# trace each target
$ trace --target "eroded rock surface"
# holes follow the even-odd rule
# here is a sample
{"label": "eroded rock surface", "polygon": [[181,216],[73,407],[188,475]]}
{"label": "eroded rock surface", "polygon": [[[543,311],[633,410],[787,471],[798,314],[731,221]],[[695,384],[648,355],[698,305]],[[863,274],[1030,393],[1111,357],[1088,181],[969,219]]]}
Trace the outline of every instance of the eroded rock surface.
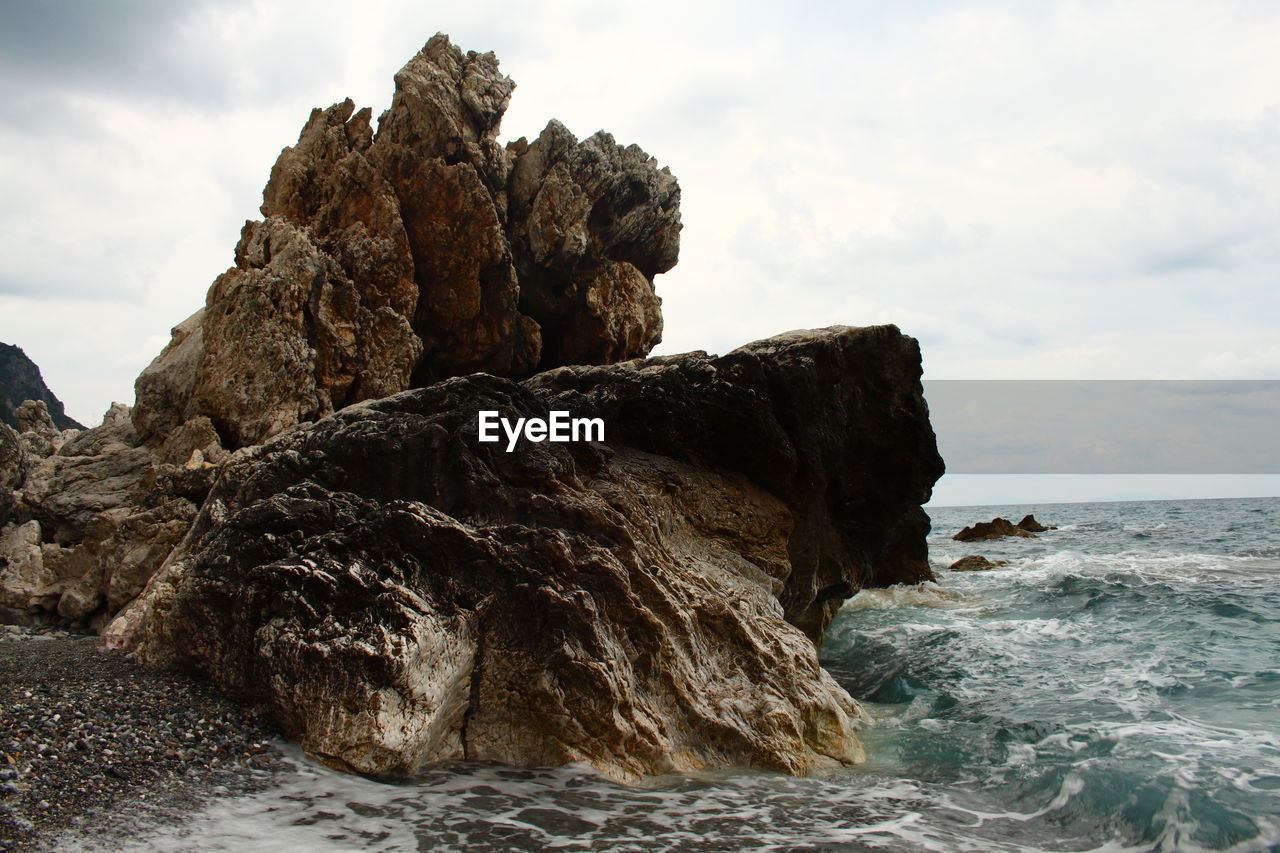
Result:
{"label": "eroded rock surface", "polygon": [[[815,643],[841,601],[863,586],[928,579],[923,504],[942,469],[920,390],[919,348],[892,326],[786,334],[714,359],[702,353],[551,371],[521,383],[486,375],[457,378],[344,410],[229,460],[188,537],[106,635],[152,662],[196,670],[264,709],[311,753],[337,767],[374,774],[414,771],[428,761],[464,757],[530,765],[584,761],[617,778],[742,763],[799,774],[862,757],[854,729],[860,709],[817,664]],[[521,443],[515,453],[477,439],[477,412],[483,408],[515,417],[546,417],[552,408],[606,420],[603,443]]]}
{"label": "eroded rock surface", "polygon": [[[137,406],[113,408],[96,429],[58,433],[35,406],[23,435],[0,434],[0,605],[99,628],[115,615],[105,638],[156,664],[192,669],[263,709],[310,752],[335,767],[370,774],[411,772],[432,761],[464,757],[530,765],[585,761],[616,778],[743,764],[800,774],[860,760],[857,705],[817,664],[816,644],[842,601],[863,587],[929,580],[924,503],[942,470],[921,392],[919,347],[892,326],[788,333],[714,358],[701,353],[641,360],[660,339],[662,318],[653,278],[676,263],[680,226],[677,181],[641,150],[599,133],[580,142],[554,120],[532,143],[495,141],[513,86],[491,54],[463,53],[439,35],[397,74],[395,99],[374,133],[370,112],[347,101],[312,113],[295,146],[282,151],[264,191],[261,220],[245,224],[231,267],[136,383]],[[545,418],[552,409],[606,422],[603,442],[522,444],[515,453],[477,439],[477,411]]]}
{"label": "eroded rock surface", "polygon": [[227,450],[256,444],[297,423],[314,420],[352,403],[476,371],[517,377],[569,363],[610,363],[645,355],[661,338],[661,312],[652,279],[676,263],[680,226],[677,180],[637,146],[622,147],[603,132],[580,142],[554,120],[531,145],[523,139],[504,147],[495,140],[515,83],[501,73],[493,54],[465,53],[438,34],[396,75],[394,100],[373,131],[370,112],[347,101],[312,113],[294,146],[282,151],[263,194],[263,220],[246,223],[232,267],[214,282],[203,309],[174,330],[171,343],[138,379],[134,421],[143,443],[154,448],[192,418],[207,417]]}
{"label": "eroded rock surface", "polygon": [[92,622],[109,617],[138,590],[181,537],[203,498],[199,488],[164,489],[182,479],[209,484],[230,453],[359,401],[385,397],[415,385],[479,371],[516,377],[568,362],[608,363],[646,354],[660,338],[661,313],[652,278],[676,262],[680,226],[677,181],[635,145],[624,148],[603,132],[579,143],[556,121],[536,141],[504,147],[495,140],[514,85],[491,54],[463,53],[442,35],[434,38],[396,75],[394,100],[374,133],[370,111],[346,102],[312,112],[295,145],[281,152],[263,192],[262,220],[245,223],[232,266],[212,284],[204,307],[173,329],[170,343],[136,380],[137,406],[113,409],[103,426],[80,433],[59,431],[43,401],[29,401],[17,409],[24,472],[19,484],[0,490],[0,523],[36,521],[43,556],[33,563],[23,549],[24,580],[0,587],[0,598],[10,605]]}

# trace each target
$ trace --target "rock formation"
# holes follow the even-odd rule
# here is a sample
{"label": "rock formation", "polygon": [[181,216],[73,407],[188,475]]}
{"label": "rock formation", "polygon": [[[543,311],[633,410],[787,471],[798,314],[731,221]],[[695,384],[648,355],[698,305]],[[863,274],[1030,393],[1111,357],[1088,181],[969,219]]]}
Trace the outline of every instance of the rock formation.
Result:
{"label": "rock formation", "polygon": [[[588,763],[619,779],[740,763],[800,774],[862,756],[852,728],[860,710],[817,664],[816,643],[842,600],[863,586],[929,580],[922,504],[942,469],[921,392],[918,347],[891,326],[784,334],[714,359],[702,353],[544,372],[520,384],[485,374],[459,378],[349,408],[228,461],[186,541],[107,635],[155,663],[193,669],[264,709],[310,753],[335,766],[364,773],[410,773],[430,761],[463,757],[526,764]],[[477,441],[477,412],[496,409],[508,417],[547,417],[550,409],[605,419],[603,443],[522,443],[515,452]]]}
{"label": "rock formation", "polygon": [[[98,428],[61,434],[55,443],[46,437],[51,426],[41,404],[26,402],[19,410],[30,430],[16,437],[22,456],[19,464],[10,463],[9,436],[0,431],[0,480],[7,486],[0,498],[0,609],[56,616],[74,623],[102,626],[136,595],[186,532],[216,473],[193,447],[186,466],[173,465],[138,442],[127,405],[113,405]],[[191,430],[175,432],[174,440],[193,436]],[[6,509],[4,495],[11,497]]]}
{"label": "rock formation", "polygon": [[1035,533],[1014,524],[1005,518],[998,517],[989,522],[979,522],[966,527],[952,537],[955,541],[984,541],[1008,537],[1037,538]]}
{"label": "rock formation", "polygon": [[[312,113],[296,145],[281,152],[263,194],[262,220],[245,224],[232,266],[137,381],[135,407],[114,406],[97,428],[60,433],[40,402],[24,408],[22,434],[0,429],[0,606],[105,629],[106,640],[157,664],[193,669],[265,710],[309,751],[335,767],[371,774],[407,772],[452,756],[538,764],[585,761],[616,778],[744,763],[799,774],[862,757],[853,728],[862,711],[817,664],[816,645],[841,602],[863,587],[930,580],[923,504],[942,469],[921,391],[919,347],[892,326],[787,333],[714,358],[701,352],[642,360],[662,334],[654,277],[676,263],[680,225],[676,180],[642,151],[599,133],[580,142],[554,120],[535,140],[498,145],[497,128],[513,87],[491,54],[463,53],[438,35],[397,74],[394,101],[377,126],[349,101]],[[603,442],[521,444],[515,453],[476,439],[480,409],[526,418],[563,410],[607,424]]]}
{"label": "rock formation", "polygon": [[990,560],[984,556],[978,555],[968,555],[956,561],[949,566],[949,570],[958,572],[971,571],[987,571],[1009,564],[1004,560]]}
{"label": "rock formation", "polygon": [[43,556],[34,561],[20,542],[24,575],[0,575],[0,604],[101,624],[133,596],[184,533],[219,465],[233,451],[357,401],[382,397],[445,377],[479,371],[516,376],[564,363],[608,363],[644,355],[660,340],[661,316],[652,278],[676,262],[680,227],[677,181],[639,148],[619,146],[604,132],[580,142],[554,120],[534,143],[497,144],[498,124],[515,84],[500,73],[493,54],[463,53],[439,34],[397,74],[395,97],[374,135],[368,109],[356,111],[350,100],[311,114],[296,145],[281,152],[263,193],[262,220],[245,224],[232,267],[212,284],[204,307],[173,329],[170,343],[136,380],[137,406],[113,409],[102,426],[79,435],[59,431],[39,401],[21,404],[21,439],[29,459],[17,503],[6,489],[0,511],[26,526],[22,543],[35,534]]}
{"label": "rock formation", "polygon": [[281,152],[263,194],[263,220],[245,224],[232,268],[214,281],[204,308],[173,330],[172,342],[138,379],[134,421],[143,442],[155,447],[183,423],[205,416],[229,449],[255,444],[297,423],[310,421],[353,403],[476,371],[517,377],[569,363],[611,363],[645,355],[661,338],[661,314],[652,279],[676,263],[680,226],[677,180],[636,146],[622,147],[603,131],[580,142],[553,120],[535,141],[500,146],[495,137],[515,83],[501,73],[493,54],[463,53],[438,34],[396,76],[396,95],[373,133],[369,108],[357,110],[350,100],[312,113],[296,145]]}
{"label": "rock formation", "polygon": [[24,401],[36,401],[44,404],[56,430],[83,429],[83,426],[65,414],[63,404],[46,385],[38,367],[21,348],[10,344],[0,343],[0,422],[24,432],[26,427],[21,426],[16,411]]}

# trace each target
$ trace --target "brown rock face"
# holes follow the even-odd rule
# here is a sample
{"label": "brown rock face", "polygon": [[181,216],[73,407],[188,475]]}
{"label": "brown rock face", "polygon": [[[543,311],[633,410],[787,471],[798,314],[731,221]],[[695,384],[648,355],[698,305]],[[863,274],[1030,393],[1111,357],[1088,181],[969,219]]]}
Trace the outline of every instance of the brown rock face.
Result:
{"label": "brown rock face", "polygon": [[676,263],[680,227],[678,184],[668,171],[635,146],[623,148],[602,132],[580,143],[556,121],[534,142],[500,146],[495,137],[515,83],[501,73],[493,54],[463,53],[438,34],[396,75],[394,100],[374,133],[368,108],[357,111],[350,100],[312,113],[294,146],[281,152],[263,194],[263,221],[247,223],[236,251],[236,265],[214,281],[203,309],[175,330],[172,342],[138,379],[135,421],[142,442],[153,447],[192,418],[207,417],[228,449],[253,445],[297,423],[310,421],[355,402],[478,371],[520,377],[539,369],[574,363],[611,363],[645,355],[661,338],[661,314],[652,279]]}
{"label": "brown rock face", "polygon": [[549,364],[614,362],[646,354],[660,337],[661,317],[652,277],[675,264],[680,226],[676,180],[637,147],[622,148],[604,133],[579,143],[555,121],[535,143],[502,147],[495,139],[514,85],[491,54],[465,54],[438,35],[396,75],[396,94],[375,135],[369,109],[356,110],[350,101],[313,111],[294,146],[283,150],[263,191],[262,220],[245,223],[232,266],[211,285],[205,306],[172,330],[172,341],[137,379],[135,409],[113,408],[102,426],[79,434],[58,432],[42,401],[24,403],[17,413],[23,432],[12,449],[5,435],[0,520],[23,524],[12,539],[15,568],[0,583],[0,600],[17,609],[32,608],[74,620],[105,620],[135,595],[183,534],[221,463],[234,451],[359,401],[386,397],[415,385],[476,371],[521,377]]}
{"label": "brown rock face", "polygon": [[[106,632],[110,642],[135,646],[144,660],[193,669],[262,707],[312,754],[337,767],[372,774],[412,771],[431,761],[462,757],[526,764],[589,763],[617,779],[743,763],[798,774],[862,758],[854,730],[860,709],[818,665],[815,644],[841,601],[861,587],[930,578],[924,546],[929,521],[920,508],[942,470],[920,388],[919,348],[892,326],[791,333],[714,358],[698,353],[599,367],[565,367],[519,383],[483,374],[450,380],[344,410],[230,459],[188,536],[141,596]],[[479,441],[478,413],[486,409],[508,418],[548,418],[553,409],[605,421],[605,441],[492,443]]]}

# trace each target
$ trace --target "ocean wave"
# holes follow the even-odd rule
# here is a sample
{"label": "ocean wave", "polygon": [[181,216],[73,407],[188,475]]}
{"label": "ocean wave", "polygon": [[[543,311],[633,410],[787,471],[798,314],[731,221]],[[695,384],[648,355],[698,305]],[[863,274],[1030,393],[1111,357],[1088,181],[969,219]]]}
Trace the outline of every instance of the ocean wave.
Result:
{"label": "ocean wave", "polygon": [[932,582],[926,582],[912,586],[898,585],[886,588],[864,589],[843,603],[843,610],[882,610],[909,607],[947,608],[973,603],[973,599],[947,590]]}
{"label": "ocean wave", "polygon": [[1170,580],[1195,582],[1220,580],[1226,577],[1273,577],[1280,565],[1280,561],[1260,559],[1252,555],[1214,554],[1201,552],[1128,550],[1115,553],[1089,553],[1072,548],[1047,554],[1028,556],[1018,561],[1016,577],[1020,582],[1036,582],[1072,575],[1095,577],[1114,575],[1118,578],[1127,578],[1137,583]]}

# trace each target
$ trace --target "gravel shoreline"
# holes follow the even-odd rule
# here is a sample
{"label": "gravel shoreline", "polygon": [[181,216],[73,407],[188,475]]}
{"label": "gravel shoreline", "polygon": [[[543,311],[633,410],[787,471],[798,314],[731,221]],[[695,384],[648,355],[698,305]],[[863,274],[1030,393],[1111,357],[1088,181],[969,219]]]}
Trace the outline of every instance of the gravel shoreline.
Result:
{"label": "gravel shoreline", "polygon": [[256,714],[220,695],[213,687],[195,678],[146,668],[121,652],[99,650],[97,637],[0,624],[0,852],[57,850],[58,838],[92,834],[99,844],[128,835],[143,822],[179,821],[212,797],[238,795],[264,789],[283,767],[278,735]]}

